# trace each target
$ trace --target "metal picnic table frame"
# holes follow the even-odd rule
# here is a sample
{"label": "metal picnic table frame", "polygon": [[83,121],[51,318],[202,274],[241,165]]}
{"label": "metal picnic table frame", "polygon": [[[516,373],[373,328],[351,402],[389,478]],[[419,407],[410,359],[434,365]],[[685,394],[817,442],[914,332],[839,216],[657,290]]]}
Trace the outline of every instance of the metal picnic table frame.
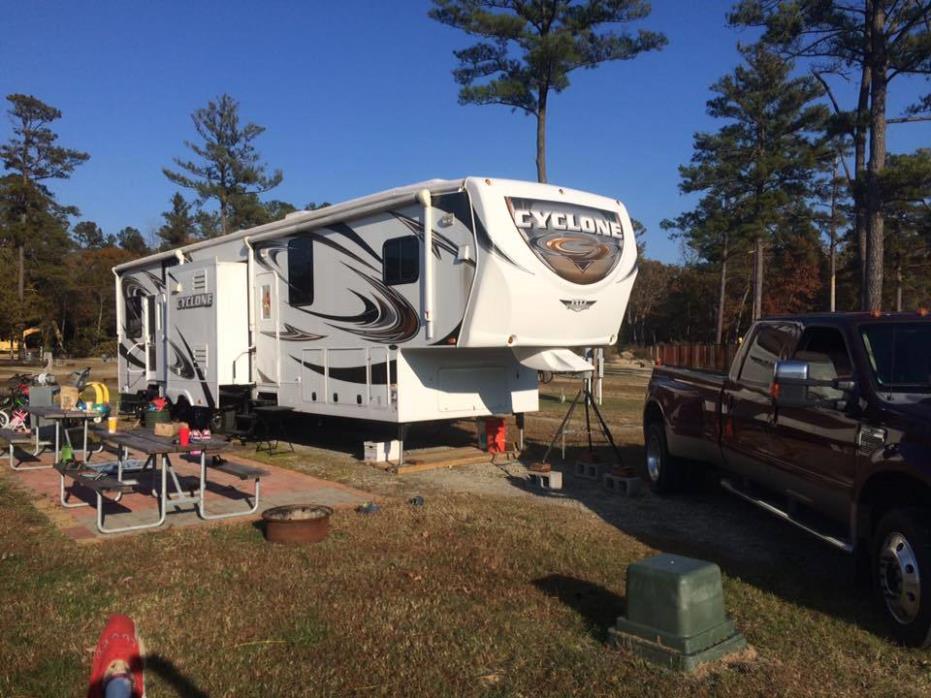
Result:
{"label": "metal picnic table frame", "polygon": [[[11,467],[15,470],[28,470],[50,468],[59,461],[60,454],[62,423],[66,420],[83,420],[83,448],[84,460],[88,460],[88,422],[101,416],[97,413],[63,408],[52,406],[28,406],[23,409],[29,414],[33,433],[35,438],[33,455],[39,455],[45,446],[51,444],[40,440],[40,427],[38,422],[39,418],[54,422],[55,429],[54,452],[53,464],[47,465],[13,465],[11,460]],[[66,443],[73,447],[68,429],[64,427]]]}
{"label": "metal picnic table frame", "polygon": [[[119,449],[116,482],[126,485],[138,485],[138,480],[123,480],[124,466],[130,450],[141,452],[147,457],[140,471],[150,467],[160,471],[160,488],[158,492],[153,489],[151,494],[158,499],[159,516],[154,522],[111,528],[104,527],[103,502],[104,497],[100,489],[94,488],[97,499],[97,528],[102,533],[117,533],[154,528],[162,525],[166,520],[168,507],[194,503],[199,516],[206,520],[220,519],[253,514],[258,509],[260,493],[260,471],[256,471],[254,479],[253,503],[250,509],[220,514],[211,514],[206,510],[207,468],[207,451],[218,452],[228,447],[228,442],[213,440],[196,442],[186,445],[175,443],[169,438],[156,436],[150,432],[140,430],[110,433],[103,429],[94,429],[94,434],[104,442]],[[176,454],[186,454],[199,451],[200,457],[199,487],[196,494],[191,494],[183,489],[168,456]],[[68,504],[64,474],[60,472],[60,497],[62,505],[67,508],[90,507],[90,503]],[[169,492],[169,475],[175,491]],[[120,501],[121,491],[112,501]]]}

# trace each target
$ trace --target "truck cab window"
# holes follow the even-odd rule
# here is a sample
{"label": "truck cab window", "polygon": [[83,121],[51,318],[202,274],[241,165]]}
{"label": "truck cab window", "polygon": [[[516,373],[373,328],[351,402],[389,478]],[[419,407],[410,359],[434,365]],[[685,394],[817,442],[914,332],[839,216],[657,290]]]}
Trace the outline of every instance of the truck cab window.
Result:
{"label": "truck cab window", "polygon": [[772,381],[776,361],[786,358],[794,343],[797,331],[794,325],[781,323],[760,325],[753,336],[741,369],[739,381],[767,385]]}
{"label": "truck cab window", "polygon": [[419,279],[420,245],[418,238],[413,235],[386,240],[383,246],[383,280],[386,285],[395,285],[414,283]]}
{"label": "truck cab window", "polygon": [[[853,374],[852,362],[843,336],[838,329],[830,327],[809,327],[803,332],[793,359],[809,362],[809,377],[819,380],[849,379]],[[822,400],[843,400],[843,392],[832,387],[820,386],[808,389],[810,393]]]}
{"label": "truck cab window", "polygon": [[313,304],[314,297],[313,256],[312,237],[297,237],[288,242],[288,280],[289,304],[293,306],[300,306]]}

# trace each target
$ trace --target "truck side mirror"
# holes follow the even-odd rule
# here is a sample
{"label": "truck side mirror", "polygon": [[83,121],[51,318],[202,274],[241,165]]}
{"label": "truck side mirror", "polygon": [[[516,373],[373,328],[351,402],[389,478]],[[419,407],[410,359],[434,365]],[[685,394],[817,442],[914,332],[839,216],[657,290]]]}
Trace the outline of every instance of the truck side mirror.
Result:
{"label": "truck side mirror", "polygon": [[810,367],[808,362],[796,360],[781,360],[776,362],[773,379],[770,388],[770,394],[777,406],[786,407],[803,407],[810,406],[816,402],[809,397],[809,388],[813,382],[809,379]]}
{"label": "truck side mirror", "polygon": [[797,360],[782,360],[776,362],[773,379],[770,388],[770,394],[777,406],[784,407],[832,407],[841,409],[846,399],[826,400],[810,393],[810,388],[817,387],[833,388],[847,394],[852,393],[856,387],[855,381],[838,379],[830,380],[822,380],[810,378],[811,368],[809,362]]}

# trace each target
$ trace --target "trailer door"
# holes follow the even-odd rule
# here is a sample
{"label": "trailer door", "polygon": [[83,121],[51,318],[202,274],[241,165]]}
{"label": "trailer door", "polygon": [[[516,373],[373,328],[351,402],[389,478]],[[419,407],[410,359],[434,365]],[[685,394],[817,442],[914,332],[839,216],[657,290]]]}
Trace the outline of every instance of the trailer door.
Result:
{"label": "trailer door", "polygon": [[272,272],[260,272],[255,275],[256,291],[256,307],[255,312],[257,330],[255,340],[256,384],[260,387],[277,387],[280,380],[279,372],[280,362],[278,335],[279,296],[277,275]]}
{"label": "trailer door", "polygon": [[157,345],[156,341],[157,315],[156,298],[150,295],[144,297],[143,310],[145,369],[146,381],[153,381],[157,379]]}

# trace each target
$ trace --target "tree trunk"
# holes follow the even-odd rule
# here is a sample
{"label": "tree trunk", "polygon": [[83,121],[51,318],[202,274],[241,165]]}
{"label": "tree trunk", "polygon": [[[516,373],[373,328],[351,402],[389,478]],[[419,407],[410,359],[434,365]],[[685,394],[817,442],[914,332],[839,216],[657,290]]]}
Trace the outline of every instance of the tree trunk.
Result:
{"label": "tree trunk", "polygon": [[547,96],[545,91],[541,90],[538,102],[536,138],[536,162],[538,182],[543,183],[547,182],[546,161],[546,104]]}
{"label": "tree trunk", "polygon": [[903,308],[903,285],[902,262],[901,255],[897,257],[896,264],[896,312],[902,312]]}
{"label": "tree trunk", "polygon": [[879,2],[872,2],[871,48],[872,70],[870,93],[871,98],[870,113],[870,155],[867,182],[867,269],[866,290],[868,310],[881,310],[882,304],[884,246],[884,222],[880,184],[880,177],[885,165],[886,153],[886,132],[887,60],[884,33],[885,16],[883,4]]}
{"label": "tree trunk", "polygon": [[866,146],[869,116],[869,102],[872,73],[870,59],[871,52],[870,39],[870,18],[865,17],[865,29],[864,62],[862,68],[854,130],[854,159],[855,179],[853,189],[855,236],[858,246],[859,273],[860,279],[860,309],[867,309],[866,289],[867,285],[867,215],[863,192],[866,179]]}
{"label": "tree trunk", "polygon": [[728,237],[725,232],[719,282],[719,297],[717,313],[717,318],[715,338],[715,344],[721,345],[723,337],[725,302],[726,294],[728,250]]}
{"label": "tree trunk", "polygon": [[758,237],[755,243],[753,277],[754,288],[753,293],[753,320],[759,320],[762,316],[762,296],[764,269],[763,255],[764,245],[762,237]]}
{"label": "tree trunk", "polygon": [[102,328],[102,323],[104,308],[104,299],[100,297],[98,305],[98,316],[97,320],[94,347],[95,353],[100,343],[100,339]]}
{"label": "tree trunk", "polygon": [[837,240],[837,220],[838,170],[838,166],[837,159],[835,159],[833,173],[831,200],[831,209],[829,225],[829,237],[830,241],[829,254],[829,270],[830,278],[829,282],[830,304],[830,312],[836,312],[836,282]]}

